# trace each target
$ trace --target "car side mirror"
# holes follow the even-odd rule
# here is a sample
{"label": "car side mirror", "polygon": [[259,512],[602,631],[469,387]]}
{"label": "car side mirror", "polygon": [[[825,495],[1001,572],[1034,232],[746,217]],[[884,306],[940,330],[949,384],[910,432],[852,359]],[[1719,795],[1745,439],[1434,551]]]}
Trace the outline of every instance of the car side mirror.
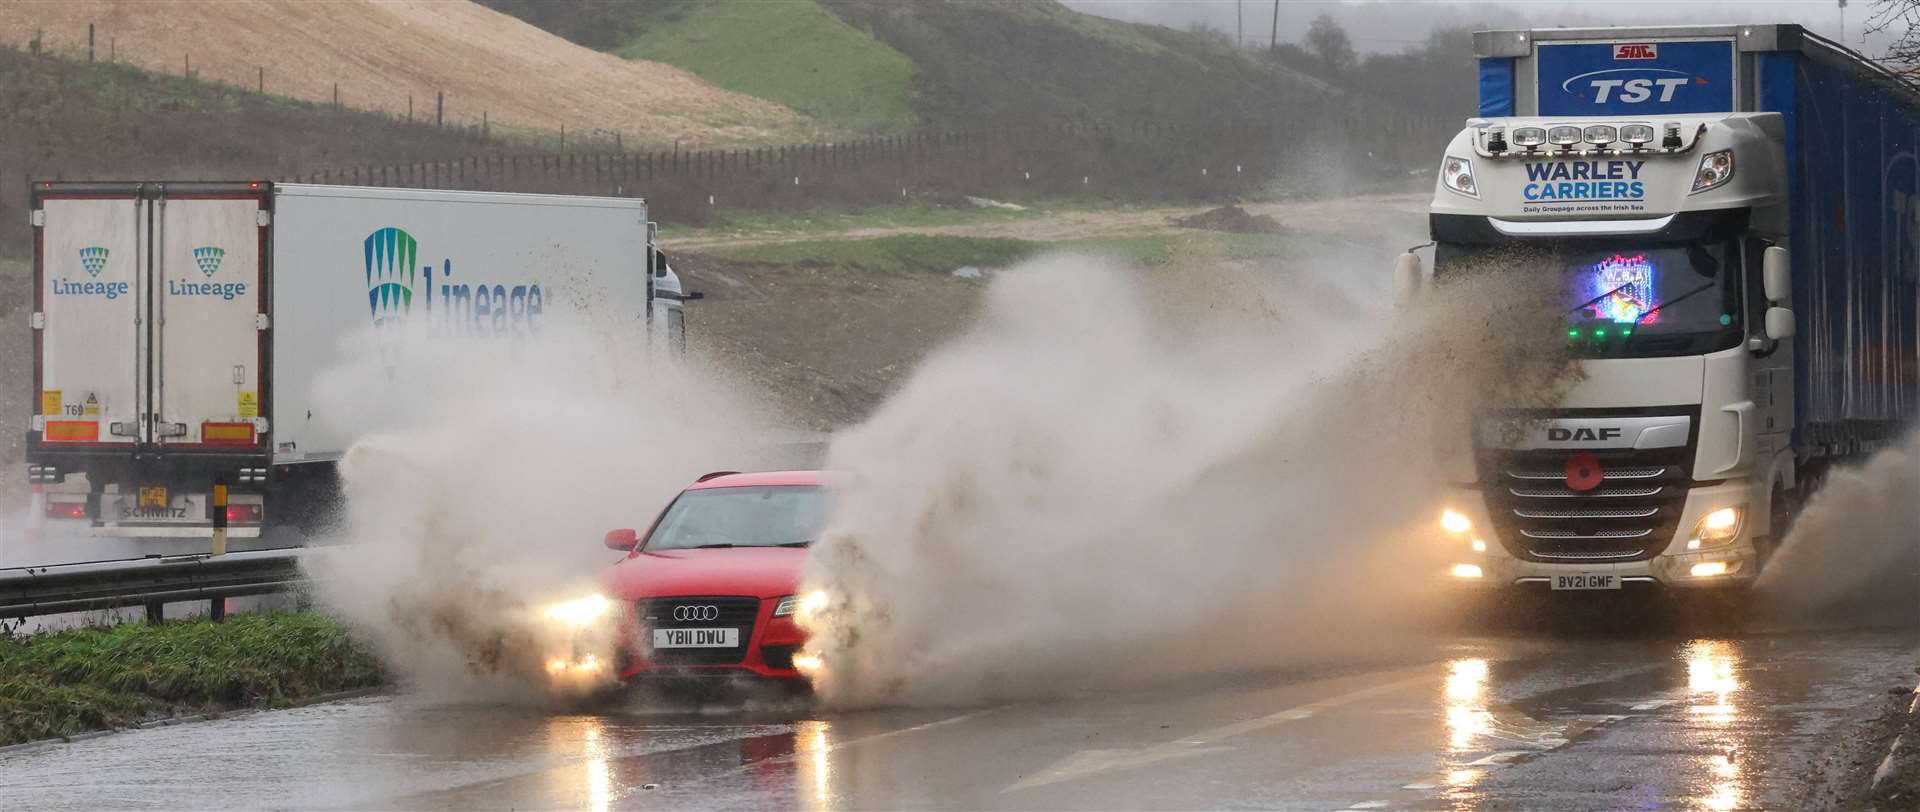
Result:
{"label": "car side mirror", "polygon": [[628,528],[610,530],[606,533],[604,542],[606,547],[617,550],[626,551],[631,551],[638,545],[638,538],[636,530]]}
{"label": "car side mirror", "polygon": [[1764,318],[1766,334],[1769,339],[1776,340],[1792,339],[1796,332],[1795,318],[1792,309],[1776,306],[1767,308]]}
{"label": "car side mirror", "polygon": [[1765,297],[1771,302],[1780,302],[1789,299],[1791,291],[1789,255],[1786,249],[1775,246],[1766,248],[1763,253],[1762,266],[1762,286]]}
{"label": "car side mirror", "polygon": [[1407,307],[1418,297],[1424,283],[1421,258],[1411,251],[1400,255],[1396,261],[1393,273],[1393,299],[1395,307]]}

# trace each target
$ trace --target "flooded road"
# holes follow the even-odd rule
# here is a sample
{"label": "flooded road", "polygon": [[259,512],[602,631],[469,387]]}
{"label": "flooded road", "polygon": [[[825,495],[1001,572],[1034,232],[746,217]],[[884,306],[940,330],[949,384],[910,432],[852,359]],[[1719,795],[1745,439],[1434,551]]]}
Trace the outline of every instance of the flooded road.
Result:
{"label": "flooded road", "polygon": [[446,705],[407,695],[374,697],[0,752],[1,807],[56,809],[143,808],[1189,808],[1410,809],[1791,808],[1803,805],[1831,761],[1851,744],[1893,689],[1912,690],[1920,660],[1920,630],[1845,633],[1575,638],[1538,635],[1455,638],[1391,661],[1195,680],[1143,693],[1075,693],[1054,701],[987,707],[876,712],[820,712],[803,707],[664,711],[634,707],[581,715],[499,705]]}

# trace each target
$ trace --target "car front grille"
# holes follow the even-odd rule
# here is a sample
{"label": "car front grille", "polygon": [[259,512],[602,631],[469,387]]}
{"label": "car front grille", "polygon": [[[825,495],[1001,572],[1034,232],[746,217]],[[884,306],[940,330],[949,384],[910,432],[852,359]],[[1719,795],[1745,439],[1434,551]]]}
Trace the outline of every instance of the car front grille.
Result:
{"label": "car front grille", "polygon": [[1688,446],[1646,450],[1624,449],[1594,450],[1604,476],[1599,486],[1583,492],[1569,488],[1564,471],[1569,458],[1580,451],[1552,450],[1485,450],[1480,457],[1481,478],[1494,531],[1510,554],[1527,561],[1573,563],[1642,561],[1658,555],[1673,538],[1690,480]]}
{"label": "car front grille", "polygon": [[[661,665],[721,665],[738,664],[744,660],[759,614],[760,600],[754,597],[713,596],[650,599],[637,604],[643,628],[639,646],[651,662]],[[686,628],[729,628],[739,628],[738,646],[730,648],[652,648],[653,629]],[[712,620],[674,620],[675,608],[715,607],[716,618]]]}

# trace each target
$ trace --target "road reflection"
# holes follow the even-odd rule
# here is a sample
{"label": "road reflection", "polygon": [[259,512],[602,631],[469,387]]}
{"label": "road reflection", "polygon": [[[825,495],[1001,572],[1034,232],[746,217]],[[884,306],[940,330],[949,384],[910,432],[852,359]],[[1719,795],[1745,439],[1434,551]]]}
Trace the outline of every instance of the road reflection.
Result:
{"label": "road reflection", "polygon": [[1481,748],[1481,739],[1492,727],[1494,720],[1488,700],[1487,683],[1490,671],[1489,662],[1482,658],[1462,658],[1449,661],[1443,693],[1448,744],[1448,755],[1445,774],[1446,792],[1458,809],[1476,808],[1479,796],[1473,789],[1485,772],[1473,764],[1469,754],[1476,754]]}
{"label": "road reflection", "polygon": [[798,797],[811,798],[813,809],[826,809],[829,805],[832,777],[830,756],[832,748],[831,724],[820,719],[798,722],[794,734],[797,753],[800,760],[800,768],[796,774],[797,782],[796,793]]}
{"label": "road reflection", "polygon": [[1701,807],[1712,810],[1733,810],[1747,807],[1748,787],[1739,764],[1741,719],[1738,703],[1742,685],[1740,676],[1745,667],[1739,645],[1728,641],[1694,640],[1681,650],[1687,666],[1687,699],[1689,716],[1696,721],[1710,753],[1701,759],[1706,779],[1706,790],[1700,799]]}
{"label": "road reflection", "polygon": [[558,757],[569,760],[584,757],[578,772],[561,771],[557,780],[564,785],[555,787],[555,797],[572,799],[575,807],[601,812],[611,809],[614,801],[614,784],[610,763],[610,745],[605,721],[600,716],[558,716],[548,719],[545,732],[549,751]]}

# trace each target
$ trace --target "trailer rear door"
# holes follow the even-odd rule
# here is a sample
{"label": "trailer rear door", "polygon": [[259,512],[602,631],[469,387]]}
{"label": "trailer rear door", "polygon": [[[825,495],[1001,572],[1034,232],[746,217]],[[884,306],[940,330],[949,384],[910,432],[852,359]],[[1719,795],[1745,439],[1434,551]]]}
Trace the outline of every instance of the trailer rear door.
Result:
{"label": "trailer rear door", "polygon": [[123,193],[48,194],[38,197],[35,276],[36,380],[35,426],[41,447],[78,449],[134,445],[142,434],[145,338],[140,314],[148,227],[144,202],[130,189]]}
{"label": "trailer rear door", "polygon": [[266,327],[262,290],[265,283],[266,197],[257,191],[239,192],[173,193],[154,199],[156,232],[153,291],[158,328],[155,333],[152,443],[168,447],[213,450],[255,450],[263,444],[261,367],[265,359],[262,336]]}

